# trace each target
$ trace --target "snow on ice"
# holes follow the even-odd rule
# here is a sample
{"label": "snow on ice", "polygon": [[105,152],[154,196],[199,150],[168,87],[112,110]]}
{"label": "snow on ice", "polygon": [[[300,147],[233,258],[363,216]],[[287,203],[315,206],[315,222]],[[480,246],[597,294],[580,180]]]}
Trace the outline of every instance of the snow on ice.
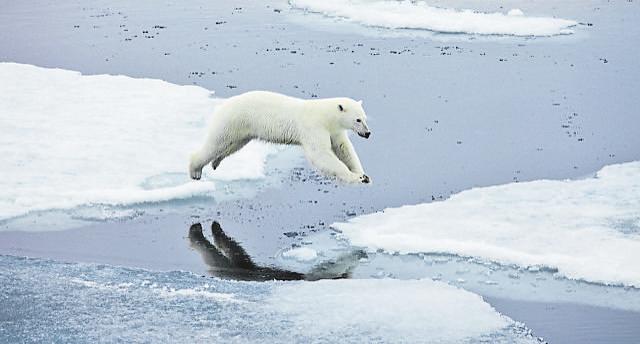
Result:
{"label": "snow on ice", "polygon": [[263,179],[266,157],[276,150],[275,146],[253,142],[221,164],[218,170],[205,169],[205,182],[193,182],[188,179],[187,168],[189,154],[204,140],[207,123],[220,99],[214,98],[209,90],[194,86],[182,86],[151,79],[136,79],[124,76],[100,75],[85,76],[73,71],[41,68],[36,66],[12,63],[0,63],[0,80],[12,80],[0,83],[0,152],[4,165],[0,172],[0,220],[23,215],[31,211],[69,208],[89,204],[123,205],[211,195],[216,180]]}
{"label": "snow on ice", "polygon": [[334,224],[352,244],[374,250],[381,249],[389,252],[412,253],[447,253],[481,258],[501,263],[525,266],[542,266],[558,270],[559,274],[570,278],[606,284],[640,287],[640,216],[640,161],[603,167],[593,178],[560,181],[544,180],[477,188],[461,192],[444,201],[386,209],[381,212],[354,218],[345,223]]}
{"label": "snow on ice", "polygon": [[293,248],[282,253],[282,256],[286,258],[293,259],[300,261],[309,261],[314,260],[318,257],[317,250],[307,247],[299,247],[297,248]]}
{"label": "snow on ice", "polygon": [[525,16],[520,9],[511,9],[507,14],[499,13],[486,13],[469,10],[462,10],[443,8],[431,6],[422,1],[358,0],[289,0],[292,7],[343,19],[368,26],[396,29],[422,29],[445,33],[460,33],[494,35],[535,36],[548,36],[573,33],[572,27],[577,25],[576,21],[549,17],[535,17]]}
{"label": "snow on ice", "polygon": [[536,343],[528,329],[496,311],[479,296],[444,283],[427,280],[327,280],[315,282],[242,282],[200,277],[187,272],[157,272],[104,265],[60,263],[47,260],[0,256],[0,318],[12,319],[0,332],[0,342],[11,341],[39,342],[51,337],[63,342],[92,342],[97,340],[111,342],[202,342],[206,341],[243,343],[247,342],[298,343],[333,341],[337,338],[346,343],[411,341],[447,343],[483,342],[502,343]]}

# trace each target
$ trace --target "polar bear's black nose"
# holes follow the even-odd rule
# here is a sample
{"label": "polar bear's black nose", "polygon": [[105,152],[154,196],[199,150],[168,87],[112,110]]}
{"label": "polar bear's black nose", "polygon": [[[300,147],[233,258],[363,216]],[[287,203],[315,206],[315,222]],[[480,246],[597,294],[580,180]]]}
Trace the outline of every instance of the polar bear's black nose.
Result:
{"label": "polar bear's black nose", "polygon": [[364,138],[369,138],[369,137],[371,133],[372,132],[368,131],[364,133],[358,132],[357,133],[358,135]]}

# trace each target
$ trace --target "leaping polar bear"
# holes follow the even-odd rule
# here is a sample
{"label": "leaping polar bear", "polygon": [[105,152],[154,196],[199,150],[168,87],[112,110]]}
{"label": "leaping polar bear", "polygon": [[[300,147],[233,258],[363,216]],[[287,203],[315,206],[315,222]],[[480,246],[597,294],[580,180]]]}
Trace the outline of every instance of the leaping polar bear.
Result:
{"label": "leaping polar bear", "polygon": [[366,123],[366,116],[361,102],[348,98],[333,98],[306,100],[266,91],[252,91],[230,98],[217,108],[214,113],[215,119],[210,126],[207,138],[202,148],[191,155],[189,170],[192,179],[200,179],[203,167],[210,162],[214,171],[223,159],[237,151],[250,141],[256,139],[281,144],[301,145],[308,160],[325,175],[337,177],[341,181],[349,183],[370,183],[371,179],[365,174],[360,161],[347,134],[347,130],[352,130],[362,137],[369,138],[371,133]]}

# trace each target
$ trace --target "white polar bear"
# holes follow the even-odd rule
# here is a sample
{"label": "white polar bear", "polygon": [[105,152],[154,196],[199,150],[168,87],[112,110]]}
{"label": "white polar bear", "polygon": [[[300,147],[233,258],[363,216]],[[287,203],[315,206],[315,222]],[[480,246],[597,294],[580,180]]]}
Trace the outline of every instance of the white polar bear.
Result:
{"label": "white polar bear", "polygon": [[223,159],[237,151],[250,141],[256,139],[275,143],[301,145],[308,160],[322,172],[348,183],[369,183],[370,179],[364,172],[360,161],[347,135],[349,128],[366,139],[371,133],[366,123],[366,116],[361,103],[348,98],[336,98],[305,100],[267,91],[252,91],[230,98],[217,108],[214,113],[215,118],[209,130],[205,144],[200,150],[192,154],[189,167],[191,179],[200,179],[203,167],[210,162],[214,171]]}

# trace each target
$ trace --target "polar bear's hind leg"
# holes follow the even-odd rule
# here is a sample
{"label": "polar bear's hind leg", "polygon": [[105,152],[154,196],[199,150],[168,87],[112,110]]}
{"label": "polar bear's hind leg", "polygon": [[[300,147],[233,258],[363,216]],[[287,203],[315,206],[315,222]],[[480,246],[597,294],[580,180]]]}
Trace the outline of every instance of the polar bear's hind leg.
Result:
{"label": "polar bear's hind leg", "polygon": [[190,177],[195,180],[197,180],[201,179],[202,169],[208,162],[207,158],[203,159],[201,153],[202,152],[196,152],[191,155],[190,160],[189,167]]}
{"label": "polar bear's hind leg", "polygon": [[211,137],[200,151],[192,153],[189,168],[191,178],[197,180],[201,178],[202,168],[212,161],[216,164],[214,170],[223,158],[223,153],[228,145],[225,141],[214,137]]}
{"label": "polar bear's hind leg", "polygon": [[216,154],[214,156],[212,159],[211,166],[215,171],[223,159],[236,152],[245,146],[252,139],[241,139],[228,144]]}

